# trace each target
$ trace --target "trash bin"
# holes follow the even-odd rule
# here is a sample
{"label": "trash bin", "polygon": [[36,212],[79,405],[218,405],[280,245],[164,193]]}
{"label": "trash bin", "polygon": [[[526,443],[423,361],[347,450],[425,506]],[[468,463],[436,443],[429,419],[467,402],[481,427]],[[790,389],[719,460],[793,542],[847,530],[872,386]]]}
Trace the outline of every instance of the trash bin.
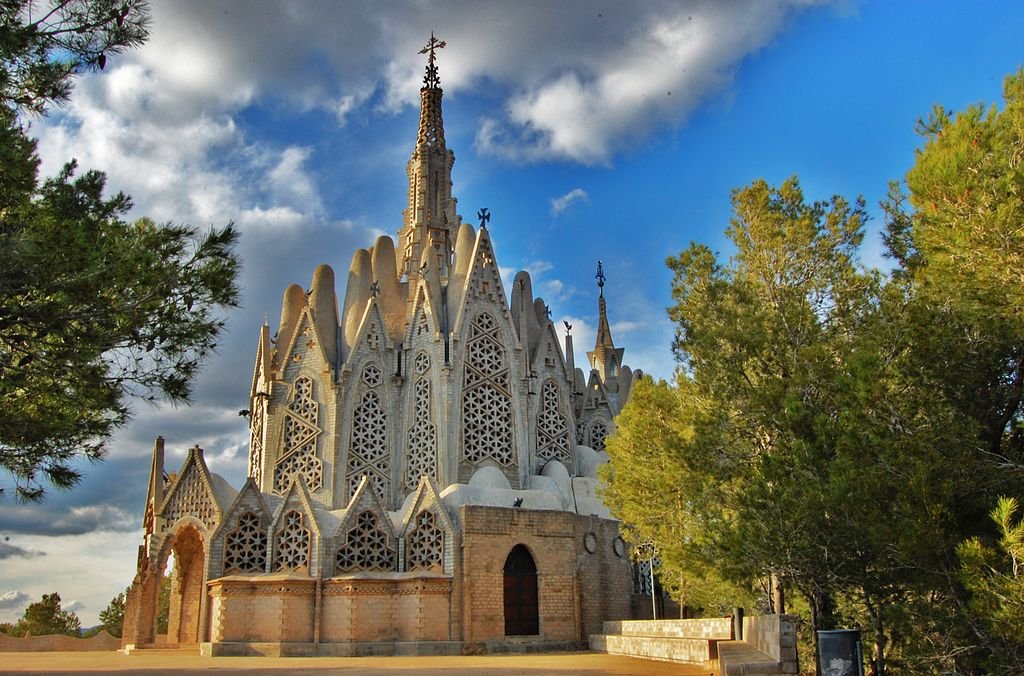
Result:
{"label": "trash bin", "polygon": [[818,639],[819,664],[822,676],[864,676],[861,644],[860,637],[860,630],[852,629],[842,629],[840,630],[821,630],[817,631]]}

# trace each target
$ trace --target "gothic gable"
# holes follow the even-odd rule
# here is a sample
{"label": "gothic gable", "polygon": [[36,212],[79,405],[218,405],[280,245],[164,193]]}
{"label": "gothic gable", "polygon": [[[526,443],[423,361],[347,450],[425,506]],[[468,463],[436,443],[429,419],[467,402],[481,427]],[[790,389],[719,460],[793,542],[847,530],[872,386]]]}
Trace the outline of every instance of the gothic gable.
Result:
{"label": "gothic gable", "polygon": [[405,334],[405,346],[412,346],[427,340],[434,340],[441,330],[438,312],[440,308],[433,303],[426,289],[426,281],[421,280],[418,284],[415,300]]}
{"label": "gothic gable", "polygon": [[335,574],[367,570],[397,571],[398,551],[396,537],[389,517],[382,507],[368,479],[364,477],[360,482],[348,506],[344,517],[337,530],[335,540],[337,547],[334,557]]}
{"label": "gothic gable", "polygon": [[200,448],[194,447],[189,450],[181,470],[170,486],[157,514],[162,521],[162,531],[167,531],[182,517],[191,517],[202,523],[207,532],[211,532],[223,519],[223,509],[216,497],[209,472],[207,468]]}
{"label": "gothic gable", "polygon": [[332,368],[335,361],[324,352],[324,342],[321,338],[308,306],[302,308],[299,318],[291,335],[286,337],[279,336],[278,341],[286,340],[284,348],[279,351],[281,375],[284,379],[289,380],[300,370],[307,370],[318,372]]}
{"label": "gothic gable", "polygon": [[509,328],[513,326],[512,318],[507,304],[498,266],[487,229],[482,227],[477,234],[477,240],[473,252],[472,261],[464,285],[460,306],[456,309],[453,327],[455,335],[462,335],[465,331],[465,324],[470,320],[469,316],[481,305],[489,306]]}
{"label": "gothic gable", "polygon": [[211,560],[221,559],[223,563],[221,571],[211,571],[211,577],[220,574],[256,574],[266,572],[268,557],[268,536],[270,528],[271,514],[254,480],[250,477],[226,513],[222,524],[213,540]]}
{"label": "gothic gable", "polygon": [[456,541],[456,530],[441,500],[434,483],[425,476],[420,482],[416,492],[404,513],[402,521],[403,525],[399,537],[402,543],[404,571],[426,570],[433,570],[452,574]]}
{"label": "gothic gable", "polygon": [[304,575],[311,575],[316,569],[316,543],[321,535],[314,508],[304,485],[298,481],[292,481],[271,522],[271,550],[267,554],[271,557],[270,568],[271,572],[292,572]]}

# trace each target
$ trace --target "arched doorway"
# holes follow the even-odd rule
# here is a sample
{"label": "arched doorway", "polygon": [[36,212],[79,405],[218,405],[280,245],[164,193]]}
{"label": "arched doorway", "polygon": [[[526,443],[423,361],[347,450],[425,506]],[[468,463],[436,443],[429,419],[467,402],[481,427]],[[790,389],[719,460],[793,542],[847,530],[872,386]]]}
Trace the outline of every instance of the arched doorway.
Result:
{"label": "arched doorway", "polygon": [[518,544],[509,553],[504,566],[504,601],[505,635],[539,635],[539,615],[537,571],[534,559],[524,545]]}
{"label": "arched doorway", "polygon": [[[168,552],[168,559],[173,554],[174,564],[170,574],[170,586],[167,613],[167,644],[194,644],[200,642],[199,630],[204,591],[204,576],[205,550],[203,538],[193,526],[185,526],[175,534],[172,544]],[[160,612],[159,603],[154,611]],[[158,625],[159,621],[154,621],[154,626]]]}

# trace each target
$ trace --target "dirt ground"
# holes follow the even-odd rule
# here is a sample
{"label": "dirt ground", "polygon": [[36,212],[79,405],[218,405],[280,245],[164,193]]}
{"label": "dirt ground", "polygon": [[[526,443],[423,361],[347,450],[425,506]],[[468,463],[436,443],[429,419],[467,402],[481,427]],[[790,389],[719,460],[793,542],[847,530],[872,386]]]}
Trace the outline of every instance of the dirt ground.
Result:
{"label": "dirt ground", "polygon": [[205,658],[197,655],[155,651],[149,654],[137,653],[127,656],[119,652],[64,652],[0,653],[0,673],[104,673],[115,672],[150,676],[205,672],[260,674],[345,674],[377,676],[392,676],[396,674],[414,674],[426,676],[484,675],[519,676],[550,676],[558,674],[605,675],[709,676],[714,673],[706,668],[587,652],[469,656],[298,658],[230,657]]}

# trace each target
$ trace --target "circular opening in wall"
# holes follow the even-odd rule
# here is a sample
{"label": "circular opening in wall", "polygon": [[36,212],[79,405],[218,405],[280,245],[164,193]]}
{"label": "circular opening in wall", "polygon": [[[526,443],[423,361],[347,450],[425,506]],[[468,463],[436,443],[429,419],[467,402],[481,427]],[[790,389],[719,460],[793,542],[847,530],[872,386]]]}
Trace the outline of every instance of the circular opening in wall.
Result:
{"label": "circular opening in wall", "polygon": [[587,532],[584,537],[584,547],[587,552],[591,554],[595,553],[597,546],[597,539],[596,535],[592,532]]}
{"label": "circular opening in wall", "polygon": [[620,558],[625,557],[627,550],[626,544],[621,536],[616,536],[612,543],[614,554]]}

